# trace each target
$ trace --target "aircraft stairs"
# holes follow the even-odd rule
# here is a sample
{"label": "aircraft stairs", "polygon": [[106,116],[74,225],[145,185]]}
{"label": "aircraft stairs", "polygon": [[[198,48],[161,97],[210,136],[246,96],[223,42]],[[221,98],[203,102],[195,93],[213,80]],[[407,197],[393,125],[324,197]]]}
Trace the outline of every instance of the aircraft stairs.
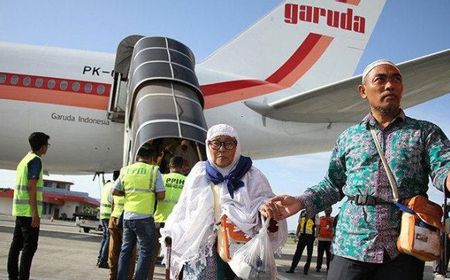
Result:
{"label": "aircraft stairs", "polygon": [[134,162],[138,151],[143,145],[153,145],[160,151],[167,151],[167,147],[174,147],[180,144],[182,140],[188,140],[198,157],[196,161],[205,159],[205,143],[207,127],[203,113],[204,99],[195,72],[195,59],[191,50],[182,43],[166,37],[145,37],[137,35],[132,35],[122,40],[117,49],[114,71],[114,82],[111,93],[108,110],[108,117],[111,121],[124,123],[124,145],[123,166]]}

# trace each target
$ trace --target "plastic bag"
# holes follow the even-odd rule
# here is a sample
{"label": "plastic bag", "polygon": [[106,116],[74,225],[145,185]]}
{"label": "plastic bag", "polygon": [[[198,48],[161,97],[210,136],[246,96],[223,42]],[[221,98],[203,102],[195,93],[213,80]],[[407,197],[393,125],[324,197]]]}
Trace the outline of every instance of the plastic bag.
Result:
{"label": "plastic bag", "polygon": [[269,280],[276,279],[277,273],[273,249],[269,237],[267,229],[269,225],[269,219],[264,220],[262,217],[263,223],[262,227],[259,231],[258,234],[236,251],[229,263],[228,263],[235,274],[242,279],[267,279]]}

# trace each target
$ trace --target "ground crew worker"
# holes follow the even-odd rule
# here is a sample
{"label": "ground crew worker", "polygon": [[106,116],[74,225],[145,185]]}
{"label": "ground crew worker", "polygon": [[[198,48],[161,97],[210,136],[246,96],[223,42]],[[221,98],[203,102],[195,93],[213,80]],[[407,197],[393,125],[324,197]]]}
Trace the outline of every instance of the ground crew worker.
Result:
{"label": "ground crew worker", "polygon": [[[108,227],[109,231],[109,242],[108,259],[109,271],[110,269],[109,278],[111,280],[117,280],[118,262],[122,243],[123,229],[123,212],[125,197],[123,196],[115,196],[110,197],[111,199],[112,210],[110,218]],[[131,255],[130,264],[128,272],[128,280],[132,280],[134,272],[135,256],[134,251]],[[114,171],[113,176],[113,180],[115,181],[119,178],[120,171]]]}
{"label": "ground crew worker", "polygon": [[184,182],[186,177],[183,173],[183,158],[179,156],[175,156],[170,159],[169,163],[170,173],[163,175],[163,179],[165,188],[166,188],[165,199],[157,203],[157,207],[155,213],[156,236],[155,241],[154,252],[151,259],[149,272],[148,279],[153,279],[153,275],[157,257],[159,253],[160,247],[159,238],[161,237],[160,233],[160,229],[164,227],[164,224],[167,218],[178,201],[179,198],[184,185]]}
{"label": "ground crew worker", "polygon": [[333,228],[334,219],[331,215],[332,210],[331,206],[324,209],[325,215],[319,218],[319,222],[317,226],[317,232],[318,246],[317,248],[318,252],[317,257],[316,272],[320,272],[323,260],[323,254],[325,251],[326,255],[327,273],[328,271],[331,258],[331,243],[334,232],[334,226]]}
{"label": "ground crew worker", "polygon": [[128,269],[131,255],[137,241],[139,244],[139,255],[134,279],[137,280],[147,279],[151,254],[155,236],[155,226],[153,216],[156,200],[163,200],[165,196],[165,190],[160,172],[158,166],[153,163],[157,161],[157,154],[155,149],[151,147],[143,147],[138,151],[137,158],[137,162],[126,167],[122,168],[119,178],[114,184],[113,195],[125,195],[124,208],[124,221],[122,245],[119,258],[118,271],[118,279],[123,280],[127,279]]}
{"label": "ground crew worker", "polygon": [[101,195],[100,212],[100,219],[102,227],[102,239],[98,257],[97,262],[97,266],[100,268],[108,268],[108,259],[109,237],[109,233],[108,229],[109,221],[111,213],[111,202],[109,201],[109,197],[113,184],[112,180],[108,180],[107,182],[103,184]]}
{"label": "ground crew worker", "polygon": [[306,211],[301,211],[297,228],[297,233],[296,233],[299,238],[294,256],[292,262],[290,269],[285,273],[294,273],[295,269],[299,262],[303,253],[304,248],[307,247],[307,259],[304,268],[304,274],[307,276],[310,265],[312,257],[313,247],[315,236],[315,224],[314,220],[306,216]]}
{"label": "ground crew worker", "polygon": [[[28,140],[32,150],[21,160],[17,167],[16,176],[16,182],[13,201],[12,215],[16,217],[15,227],[12,241],[9,252],[7,266],[9,279],[29,279],[32,260],[37,249],[38,243],[40,224],[40,218],[42,214],[43,196],[43,167],[41,158],[47,151],[50,145],[48,141],[50,137],[44,133],[40,132],[35,132],[30,135]],[[19,269],[19,257],[21,250],[22,252]]]}

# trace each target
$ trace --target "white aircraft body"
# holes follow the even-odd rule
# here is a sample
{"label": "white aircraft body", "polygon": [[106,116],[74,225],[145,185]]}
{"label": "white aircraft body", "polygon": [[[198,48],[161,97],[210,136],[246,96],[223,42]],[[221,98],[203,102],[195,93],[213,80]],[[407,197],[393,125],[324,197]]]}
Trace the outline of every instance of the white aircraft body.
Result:
{"label": "white aircraft body", "polygon": [[[255,24],[196,66],[196,73],[203,93],[205,104],[204,114],[208,126],[220,123],[227,123],[238,129],[244,153],[256,158],[265,158],[325,151],[330,149],[339,133],[362,118],[368,110],[366,102],[360,98],[355,89],[361,78],[352,76],[386,1],[355,0],[325,1],[310,1],[284,2]],[[14,169],[28,148],[27,137],[32,131],[43,131],[51,136],[51,148],[45,160],[45,168],[52,173],[68,174],[115,170],[123,165],[124,124],[107,120],[107,110],[111,87],[115,55],[94,52],[4,43],[0,43],[0,168]],[[400,64],[405,83],[403,107],[409,107],[450,92],[450,52],[448,50]]]}

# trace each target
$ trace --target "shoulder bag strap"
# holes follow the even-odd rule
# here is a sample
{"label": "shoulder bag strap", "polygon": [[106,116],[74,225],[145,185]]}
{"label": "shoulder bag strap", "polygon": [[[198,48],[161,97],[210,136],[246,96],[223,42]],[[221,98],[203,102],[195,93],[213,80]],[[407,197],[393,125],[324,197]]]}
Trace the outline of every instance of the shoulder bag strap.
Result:
{"label": "shoulder bag strap", "polygon": [[219,186],[211,183],[211,188],[213,193],[214,199],[214,217],[215,223],[216,225],[220,223],[220,213],[221,203],[219,192]]}
{"label": "shoulder bag strap", "polygon": [[390,168],[385,158],[380,145],[379,141],[377,137],[376,132],[374,127],[371,127],[370,130],[372,137],[374,140],[378,153],[380,157],[385,170],[387,174],[390,185],[392,190],[394,201],[397,202],[399,201],[399,197],[398,192],[397,185]]}

